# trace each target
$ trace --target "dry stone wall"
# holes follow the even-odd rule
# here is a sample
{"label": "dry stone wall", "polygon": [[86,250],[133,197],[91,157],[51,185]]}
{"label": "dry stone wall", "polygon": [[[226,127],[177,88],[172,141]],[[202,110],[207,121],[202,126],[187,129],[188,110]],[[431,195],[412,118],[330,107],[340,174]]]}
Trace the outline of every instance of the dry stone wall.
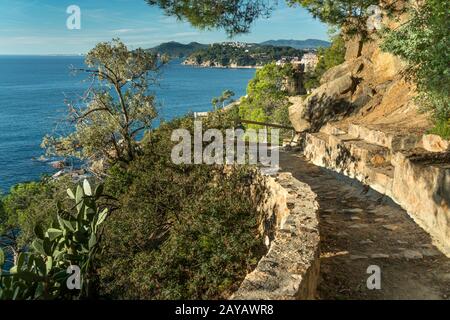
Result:
{"label": "dry stone wall", "polygon": [[264,235],[268,249],[267,253],[259,262],[255,270],[247,275],[237,291],[232,295],[231,299],[248,300],[248,299],[265,300],[269,299],[274,300],[314,299],[319,275],[319,236],[318,205],[315,194],[308,185],[297,180],[289,173],[280,173],[276,178],[261,176],[255,182],[254,195],[260,204],[259,208],[264,215],[260,225],[260,232]]}

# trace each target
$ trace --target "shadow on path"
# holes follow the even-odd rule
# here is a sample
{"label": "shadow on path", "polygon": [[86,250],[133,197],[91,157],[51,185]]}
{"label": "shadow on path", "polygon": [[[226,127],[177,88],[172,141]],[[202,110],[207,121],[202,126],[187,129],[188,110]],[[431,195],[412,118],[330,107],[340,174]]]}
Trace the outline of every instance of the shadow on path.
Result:
{"label": "shadow on path", "polygon": [[[323,168],[318,167],[306,161],[300,154],[291,152],[280,152],[280,164],[282,171],[292,173],[295,178],[308,184],[317,195],[320,208],[321,258],[321,275],[318,291],[318,299],[450,299],[450,260],[441,253],[432,245],[429,235],[418,226],[414,222],[402,208],[397,205],[389,198],[380,194],[357,181]],[[372,265],[379,266],[381,271],[381,290],[368,290],[367,285],[368,274],[366,269]]]}

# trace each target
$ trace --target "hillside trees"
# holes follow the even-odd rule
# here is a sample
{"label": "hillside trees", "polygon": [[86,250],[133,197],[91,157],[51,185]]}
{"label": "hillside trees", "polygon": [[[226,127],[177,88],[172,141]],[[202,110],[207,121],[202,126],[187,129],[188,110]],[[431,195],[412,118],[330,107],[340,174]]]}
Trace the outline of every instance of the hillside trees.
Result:
{"label": "hillside trees", "polygon": [[201,64],[205,62],[213,62],[215,65],[228,66],[233,63],[239,66],[261,66],[286,56],[295,57],[302,57],[304,52],[303,50],[291,48],[292,47],[277,47],[269,45],[264,45],[250,44],[244,48],[239,47],[228,44],[217,43],[205,48],[200,49],[194,52],[189,56],[188,60]]}
{"label": "hillside trees", "polygon": [[214,108],[214,110],[218,110],[220,108],[224,108],[226,103],[231,103],[235,94],[233,91],[229,90],[224,90],[220,97],[214,97],[211,102]]}
{"label": "hillside trees", "polygon": [[87,54],[85,61],[88,68],[77,70],[89,74],[92,85],[81,103],[69,103],[70,120],[75,124],[75,131],[62,137],[46,136],[42,144],[48,154],[62,156],[73,156],[83,159],[105,159],[113,163],[117,162],[128,163],[136,157],[137,149],[137,139],[143,131],[150,129],[157,114],[155,106],[154,96],[147,93],[149,82],[154,80],[162,63],[154,54],[141,49],[129,50],[120,40],[116,39],[111,42],[101,42]]}
{"label": "hillside trees", "polygon": [[288,94],[284,88],[285,80],[292,76],[292,65],[288,64],[278,67],[275,63],[271,63],[258,70],[254,78],[249,83],[247,89],[247,97],[242,100],[239,107],[239,111],[240,117],[244,119],[264,122],[268,120],[281,124],[289,124],[287,109],[290,104],[288,98]]}

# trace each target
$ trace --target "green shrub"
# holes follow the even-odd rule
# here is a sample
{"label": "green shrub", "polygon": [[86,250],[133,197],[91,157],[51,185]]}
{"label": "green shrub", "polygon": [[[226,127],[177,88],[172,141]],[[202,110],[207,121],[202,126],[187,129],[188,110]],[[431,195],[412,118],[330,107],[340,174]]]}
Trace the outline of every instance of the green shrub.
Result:
{"label": "green shrub", "polygon": [[[288,64],[282,67],[278,66],[274,63],[270,63],[257,71],[255,76],[249,83],[247,89],[247,97],[242,100],[239,106],[239,114],[242,119],[255,121],[276,123],[286,125],[290,125],[288,113],[288,108],[290,104],[287,91],[283,90],[284,84],[287,78],[292,77],[292,65]],[[260,129],[262,126],[249,124],[245,126],[248,128]]]}
{"label": "green shrub", "polygon": [[438,120],[430,131],[430,133],[438,135],[446,139],[450,139],[450,120],[446,121],[447,120]]}
{"label": "green shrub", "polygon": [[[142,146],[143,155],[134,161],[126,168],[114,168],[106,182],[106,191],[115,194],[121,206],[109,219],[105,229],[100,273],[102,295],[112,298],[139,299],[208,299],[226,298],[239,285],[246,273],[254,267],[262,253],[262,240],[258,233],[258,216],[254,205],[250,200],[250,184],[254,172],[248,167],[235,167],[233,171],[223,166],[191,165],[174,165],[169,157],[174,143],[170,139],[172,129],[182,127],[193,131],[193,120],[187,117],[163,124],[145,137]],[[230,114],[222,112],[214,113],[203,121],[204,130],[211,127],[224,130],[234,126],[233,109]],[[126,193],[116,186],[115,181],[127,181]]]}
{"label": "green shrub", "polygon": [[409,64],[408,75],[417,83],[418,95],[417,100],[422,109],[430,112],[436,124],[435,132],[446,134],[445,126],[447,126],[450,118],[450,99],[449,95],[450,83],[450,70],[449,66],[450,56],[449,48],[450,44],[449,30],[450,26],[450,2],[438,0],[427,0],[420,7],[411,6],[409,10],[409,19],[398,28],[394,30],[385,30],[383,49],[401,57]]}
{"label": "green shrub", "polygon": [[[51,227],[45,231],[40,224],[34,226],[35,237],[28,251],[19,254],[16,263],[7,273],[2,273],[0,268],[0,299],[16,300],[35,299],[57,299],[90,298],[95,297],[97,288],[95,269],[96,261],[94,260],[99,250],[99,241],[101,237],[101,227],[109,212],[108,207],[102,207],[97,203],[102,195],[103,186],[98,186],[94,191],[86,179],[82,186],[78,185],[75,193],[68,188],[67,193],[75,205],[66,211],[59,202],[58,211]],[[80,288],[69,288],[67,283],[71,274],[67,269],[73,266],[79,267]],[[0,267],[3,266],[5,256],[2,249],[0,249]]]}
{"label": "green shrub", "polygon": [[[39,224],[46,228],[50,226],[53,219],[57,201],[68,202],[66,198],[66,189],[72,185],[70,178],[65,177],[57,180],[53,180],[48,178],[44,178],[40,181],[19,184],[11,188],[10,192],[1,199],[3,210],[0,209],[0,240],[8,241],[8,247],[13,250],[12,254],[17,255],[22,249],[30,244],[35,237],[33,229],[36,224]],[[0,243],[0,247],[5,245],[5,243]]]}

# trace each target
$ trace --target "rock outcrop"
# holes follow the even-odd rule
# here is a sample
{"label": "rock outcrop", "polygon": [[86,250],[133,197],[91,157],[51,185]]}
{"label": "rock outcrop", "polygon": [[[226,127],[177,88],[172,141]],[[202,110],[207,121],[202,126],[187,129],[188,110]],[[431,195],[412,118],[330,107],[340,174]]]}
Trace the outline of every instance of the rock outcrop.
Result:
{"label": "rock outcrop", "polygon": [[[383,52],[380,47],[381,39],[377,33],[372,33],[362,46],[358,37],[347,40],[345,62],[327,71],[321,79],[321,86],[312,91],[310,95],[304,99],[297,98],[291,99],[293,104],[290,108],[290,118],[292,123],[297,131],[318,132],[322,126],[331,121],[347,121],[347,123],[382,124],[399,126],[406,130],[412,130],[424,132],[430,125],[427,115],[419,113],[413,99],[415,92],[415,86],[404,79],[403,73],[405,66],[399,58],[389,53]],[[391,26],[399,22],[386,18],[385,23]],[[402,5],[400,0],[398,6]]]}
{"label": "rock outcrop", "polygon": [[[405,80],[403,73],[405,66],[399,58],[380,49],[381,40],[377,34],[371,34],[370,39],[362,45],[357,37],[346,42],[347,51],[344,63],[327,71],[321,79],[321,86],[314,90],[307,98],[296,97],[291,99],[292,105],[289,110],[291,122],[298,132],[303,132],[303,154],[314,164],[328,168],[361,181],[377,191],[390,197],[404,208],[417,224],[431,235],[437,247],[450,257],[450,142],[434,135],[425,134],[431,126],[426,114],[421,113],[413,98],[415,94],[415,85]],[[391,26],[400,22],[386,20],[385,23]],[[402,6],[402,0],[396,4]],[[400,20],[406,18],[400,15]]]}

